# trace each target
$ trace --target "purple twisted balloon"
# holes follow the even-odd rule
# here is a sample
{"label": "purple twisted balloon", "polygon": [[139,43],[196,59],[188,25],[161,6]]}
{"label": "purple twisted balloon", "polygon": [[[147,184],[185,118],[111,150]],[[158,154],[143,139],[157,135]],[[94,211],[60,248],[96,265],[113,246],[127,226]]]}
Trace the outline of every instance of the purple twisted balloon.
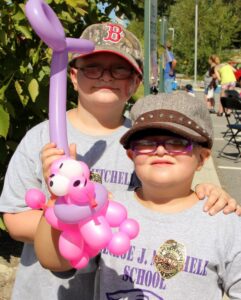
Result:
{"label": "purple twisted balloon", "polygon": [[55,143],[60,148],[64,149],[66,155],[69,155],[69,151],[67,135],[66,120],[67,73],[68,57],[68,52],[88,53],[94,50],[94,45],[91,41],[83,39],[65,38],[64,30],[59,20],[53,10],[42,0],[29,0],[26,5],[25,12],[28,19],[32,27],[37,34],[53,51],[51,66],[49,98],[49,120],[50,140]]}

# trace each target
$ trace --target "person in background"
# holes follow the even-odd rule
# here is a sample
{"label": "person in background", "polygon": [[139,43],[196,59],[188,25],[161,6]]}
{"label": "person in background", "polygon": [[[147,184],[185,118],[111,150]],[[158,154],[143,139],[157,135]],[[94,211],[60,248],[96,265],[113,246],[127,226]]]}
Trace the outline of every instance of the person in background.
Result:
{"label": "person in background", "polygon": [[[128,217],[138,220],[140,227],[140,233],[131,243],[128,253],[120,256],[112,255],[107,249],[103,249],[96,264],[96,271],[94,295],[89,291],[89,299],[183,299],[187,300],[200,299],[222,300],[224,292],[231,299],[241,299],[241,219],[234,214],[226,216],[220,213],[213,217],[204,213],[200,201],[191,186],[195,172],[200,171],[211,153],[214,138],[211,118],[204,101],[191,96],[186,93],[173,93],[172,95],[162,93],[146,96],[135,103],[131,111],[133,126],[121,138],[120,142],[126,150],[126,154],[134,163],[136,173],[142,185],[134,191],[122,191],[113,193],[113,200],[122,202],[128,208]],[[59,253],[55,230],[50,228],[43,215],[38,226],[35,241],[36,253],[43,266],[52,270],[71,270],[70,264],[61,257]],[[79,294],[84,293],[80,285]]]}
{"label": "person in background", "polygon": [[216,113],[215,110],[215,105],[214,92],[217,87],[217,79],[215,73],[215,66],[220,63],[219,57],[217,55],[213,54],[208,58],[209,67],[207,71],[204,76],[204,93],[206,102],[210,113]]}
{"label": "person in background", "polygon": [[214,72],[215,67],[211,67],[209,73],[212,79],[208,86],[207,91],[206,99],[207,101],[208,108],[210,113],[216,113],[215,108],[215,101],[214,94],[217,87],[217,80],[216,76],[215,71]]}
{"label": "person in background", "polygon": [[[142,79],[142,51],[140,43],[136,36],[118,24],[111,23],[92,24],[83,31],[81,38],[92,40],[96,46],[95,50],[89,54],[75,54],[70,63],[70,75],[74,88],[77,93],[77,107],[67,112],[67,124],[68,142],[72,145],[70,150],[71,156],[87,163],[91,171],[101,175],[103,184],[110,192],[132,188],[136,185],[133,175],[133,163],[126,157],[125,150],[119,145],[119,138],[131,127],[131,121],[123,115],[124,108],[127,102],[136,91]],[[14,239],[24,242],[24,246],[12,294],[12,300],[48,300],[71,299],[91,300],[90,291],[94,293],[95,266],[90,263],[87,270],[78,271],[72,270],[61,273],[50,272],[40,265],[35,253],[33,243],[38,225],[43,213],[41,210],[30,210],[25,203],[25,194],[28,189],[34,188],[41,189],[46,195],[50,195],[45,182],[47,180],[49,167],[54,160],[63,156],[65,152],[49,142],[49,122],[45,121],[28,131],[16,150],[9,164],[0,201],[0,210],[3,214],[4,220],[9,233]],[[205,195],[210,195],[208,202],[203,202],[206,210],[212,214],[226,206],[227,202],[231,205],[223,210],[227,212],[236,208],[236,203],[221,188],[206,184],[197,186],[197,195],[201,200]]]}
{"label": "person in background", "polygon": [[[228,63],[220,63],[215,66],[215,73],[216,77],[219,81],[221,85],[221,91],[218,110],[217,116],[221,117],[223,114],[223,108],[221,102],[221,97],[224,97],[225,95],[225,91],[230,90],[234,90],[234,89],[236,85],[236,78],[234,74],[234,72],[237,70]],[[227,111],[227,113],[230,113],[232,111]]]}
{"label": "person in background", "polygon": [[177,63],[177,62],[172,51],[171,52],[172,45],[168,40],[165,44],[164,60],[165,64],[164,69],[164,89],[165,93],[172,93],[173,89],[173,83],[175,80],[175,71]]}
{"label": "person in background", "polygon": [[156,81],[154,76],[151,76],[151,82],[150,93],[155,95],[158,94],[159,90],[158,92],[158,85],[157,81]]}

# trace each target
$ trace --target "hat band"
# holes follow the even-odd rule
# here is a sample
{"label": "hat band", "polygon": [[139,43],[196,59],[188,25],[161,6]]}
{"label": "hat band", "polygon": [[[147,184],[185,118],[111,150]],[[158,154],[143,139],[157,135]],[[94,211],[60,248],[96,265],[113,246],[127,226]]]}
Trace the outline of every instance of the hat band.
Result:
{"label": "hat band", "polygon": [[133,125],[133,129],[136,127],[148,125],[148,126],[152,123],[169,122],[178,124],[190,129],[197,133],[208,141],[212,140],[211,139],[211,137],[207,132],[207,131],[200,126],[194,121],[181,113],[174,111],[170,110],[160,109],[161,110],[156,110],[145,113],[139,116],[136,120]]}

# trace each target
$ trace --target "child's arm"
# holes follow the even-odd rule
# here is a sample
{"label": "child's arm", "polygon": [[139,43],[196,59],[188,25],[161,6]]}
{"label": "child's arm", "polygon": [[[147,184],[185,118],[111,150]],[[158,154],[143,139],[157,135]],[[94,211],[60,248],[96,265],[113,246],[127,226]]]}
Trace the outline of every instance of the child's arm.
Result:
{"label": "child's arm", "polygon": [[42,215],[42,211],[38,210],[28,210],[30,211],[26,211],[17,213],[4,213],[3,216],[4,222],[11,237],[14,239],[22,242],[33,243],[36,230],[39,222]]}
{"label": "child's arm", "polygon": [[59,272],[66,271],[72,269],[68,261],[63,258],[60,254],[58,249],[58,243],[60,232],[49,225],[46,220],[44,216],[43,216],[40,221],[36,231],[34,242],[35,251],[40,263],[43,267],[51,270],[52,271]]}
{"label": "child's arm", "polygon": [[[34,236],[34,245],[36,254],[40,263],[43,267],[56,272],[61,272],[66,271],[72,269],[72,268],[68,261],[61,256],[59,252],[58,239],[59,241],[60,232],[52,227],[48,223],[43,215],[42,215]],[[41,156],[43,171],[44,178],[46,183],[48,183],[48,179],[50,175],[50,168],[53,162],[58,159],[62,158],[64,154],[64,150],[60,149],[53,143],[47,143],[43,148],[41,152]],[[70,157],[75,159],[76,153],[76,145],[71,143],[70,148]]]}
{"label": "child's arm", "polygon": [[[11,237],[14,239],[22,242],[33,243],[38,224],[42,215],[42,210],[30,210],[26,211],[12,213],[5,212],[3,215],[4,222]],[[60,158],[64,155],[64,151],[60,149],[57,149],[55,144],[49,143],[43,148],[42,153],[42,159],[44,176],[46,183],[49,175],[50,166],[54,160]],[[70,156],[73,157],[75,156],[76,148],[73,143],[70,147]],[[28,167],[28,165],[24,165],[23,169]]]}

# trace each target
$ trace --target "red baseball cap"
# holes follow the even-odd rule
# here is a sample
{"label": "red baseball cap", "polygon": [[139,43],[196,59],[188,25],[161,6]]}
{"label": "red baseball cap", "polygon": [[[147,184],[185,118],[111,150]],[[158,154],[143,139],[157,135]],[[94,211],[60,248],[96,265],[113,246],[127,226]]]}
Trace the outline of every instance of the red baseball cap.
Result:
{"label": "red baseball cap", "polygon": [[95,44],[95,48],[93,52],[85,54],[81,54],[77,53],[73,54],[72,58],[69,64],[71,67],[75,67],[75,61],[79,58],[93,55],[97,53],[106,52],[113,53],[123,58],[128,61],[141,76],[143,72],[143,60],[141,44],[135,35],[129,31],[119,24],[111,23],[100,23],[88,26],[83,32],[80,37],[81,38],[93,41]]}

